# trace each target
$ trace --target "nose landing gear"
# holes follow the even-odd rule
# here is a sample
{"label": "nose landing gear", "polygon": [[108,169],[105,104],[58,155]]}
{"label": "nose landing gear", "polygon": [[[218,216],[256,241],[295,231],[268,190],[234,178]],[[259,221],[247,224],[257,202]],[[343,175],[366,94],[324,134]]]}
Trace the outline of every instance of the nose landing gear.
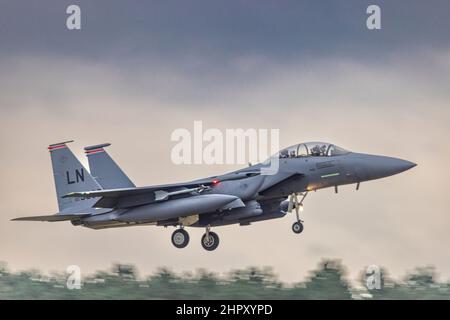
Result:
{"label": "nose landing gear", "polygon": [[[298,234],[302,233],[303,229],[304,229],[303,222],[300,218],[299,215],[299,211],[303,211],[303,204],[302,204],[308,192],[306,192],[302,194],[295,193],[291,194],[289,200],[288,212],[292,212],[293,209],[295,209],[296,218],[296,222],[292,225],[292,229],[294,233]],[[297,199],[300,194],[302,197],[300,201]]]}
{"label": "nose landing gear", "polygon": [[303,231],[304,227],[302,222],[298,221],[296,222],[294,222],[292,226],[292,229],[294,233],[299,234]]}

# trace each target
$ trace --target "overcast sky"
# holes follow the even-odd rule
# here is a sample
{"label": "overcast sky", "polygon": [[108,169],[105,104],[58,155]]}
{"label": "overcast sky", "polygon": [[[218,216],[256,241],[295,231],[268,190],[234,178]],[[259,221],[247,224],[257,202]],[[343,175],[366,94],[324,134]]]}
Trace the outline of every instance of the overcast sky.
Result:
{"label": "overcast sky", "polygon": [[[14,270],[38,267],[46,271],[63,269],[77,263],[86,272],[109,267],[112,262],[134,263],[146,275],[160,266],[168,266],[177,271],[205,268],[218,272],[252,265],[273,267],[283,281],[301,280],[323,257],[340,258],[354,278],[367,265],[375,264],[386,267],[395,277],[420,265],[434,264],[444,279],[450,279],[450,225],[448,192],[450,149],[448,142],[450,114],[450,26],[448,1],[159,1],[3,1],[0,6],[0,191],[2,202],[0,214],[0,258]],[[337,196],[332,189],[311,194],[306,201],[304,214],[305,230],[301,235],[293,234],[290,227],[295,218],[289,215],[280,220],[257,223],[249,227],[232,226],[215,229],[221,237],[220,247],[214,252],[205,252],[200,245],[201,229],[191,229],[191,244],[184,250],[175,249],[170,242],[171,228],[141,227],[96,231],[61,223],[21,223],[8,221],[13,217],[56,213],[57,208],[47,144],[74,138],[71,148],[82,159],[82,146],[111,141],[110,153],[138,186],[182,181],[229,171],[237,166],[176,166],[170,162],[170,133],[177,128],[193,129],[193,120],[202,120],[207,128],[279,128],[281,146],[312,140],[329,141],[355,151],[393,156],[419,163],[416,168],[393,177],[363,184],[357,193],[352,186],[343,187]],[[366,9],[369,4],[380,4],[383,29],[370,32],[366,27]],[[66,30],[66,6],[75,3],[81,6],[82,30]]]}

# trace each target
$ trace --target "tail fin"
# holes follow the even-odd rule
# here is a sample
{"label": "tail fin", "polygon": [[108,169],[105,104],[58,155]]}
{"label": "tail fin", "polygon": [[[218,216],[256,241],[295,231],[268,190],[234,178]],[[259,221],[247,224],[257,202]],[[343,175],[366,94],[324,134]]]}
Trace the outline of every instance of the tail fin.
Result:
{"label": "tail fin", "polygon": [[122,188],[135,187],[134,183],[133,183],[103,148],[111,145],[108,143],[86,147],[85,148],[85,152],[88,158],[90,171],[95,180],[105,189],[111,189]]}
{"label": "tail fin", "polygon": [[90,174],[84,167],[70,150],[66,144],[73,141],[68,141],[60,143],[53,144],[48,147],[51,157],[55,184],[59,209],[60,213],[75,213],[92,211],[92,206],[99,199],[93,198],[89,199],[63,198],[61,197],[71,192],[90,191],[101,189],[100,185],[94,180]]}

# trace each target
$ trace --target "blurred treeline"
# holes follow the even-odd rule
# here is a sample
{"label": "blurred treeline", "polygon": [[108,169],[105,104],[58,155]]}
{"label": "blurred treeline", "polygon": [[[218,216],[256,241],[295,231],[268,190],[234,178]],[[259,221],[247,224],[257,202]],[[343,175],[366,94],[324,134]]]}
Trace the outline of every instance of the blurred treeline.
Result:
{"label": "blurred treeline", "polygon": [[261,268],[251,267],[240,270],[233,270],[226,274],[219,275],[202,269],[192,273],[177,274],[165,268],[160,269],[152,275],[146,278],[139,277],[136,269],[129,265],[114,265],[111,271],[100,271],[82,278],[81,289],[69,290],[66,285],[68,275],[64,273],[55,273],[46,276],[36,270],[15,273],[9,272],[5,264],[0,265],[0,299],[450,299],[450,283],[437,283],[434,269],[429,267],[417,269],[400,280],[389,279],[386,269],[382,269],[382,284],[381,289],[368,290],[366,285],[367,277],[365,271],[361,272],[360,282],[351,284],[346,275],[346,268],[338,261],[332,260],[321,261],[316,270],[311,271],[308,277],[302,282],[287,284],[280,282],[270,268]]}

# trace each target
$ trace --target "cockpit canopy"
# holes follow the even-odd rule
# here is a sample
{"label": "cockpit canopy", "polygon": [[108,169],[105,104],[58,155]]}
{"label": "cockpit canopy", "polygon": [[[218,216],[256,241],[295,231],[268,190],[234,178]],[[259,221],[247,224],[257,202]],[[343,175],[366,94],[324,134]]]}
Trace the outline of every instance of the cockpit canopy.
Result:
{"label": "cockpit canopy", "polygon": [[333,144],[321,142],[309,142],[305,143],[301,143],[284,149],[279,152],[279,158],[292,158],[312,156],[321,157],[329,156],[333,156],[342,155],[350,152]]}

